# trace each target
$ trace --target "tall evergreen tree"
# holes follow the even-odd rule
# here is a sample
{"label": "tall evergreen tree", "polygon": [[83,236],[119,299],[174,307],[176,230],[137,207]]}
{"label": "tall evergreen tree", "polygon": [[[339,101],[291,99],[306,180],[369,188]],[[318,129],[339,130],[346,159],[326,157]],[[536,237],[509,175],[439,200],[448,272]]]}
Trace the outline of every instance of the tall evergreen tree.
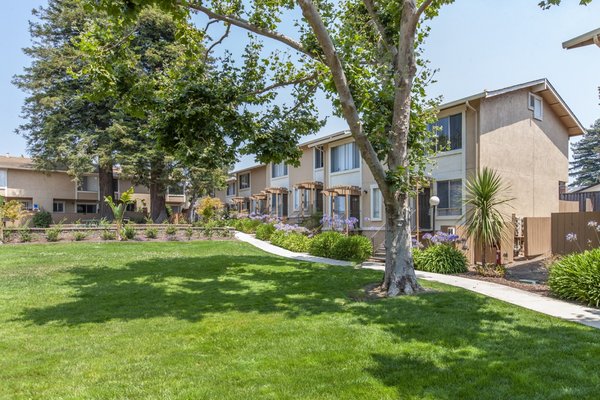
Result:
{"label": "tall evergreen tree", "polygon": [[600,119],[598,119],[583,136],[582,139],[572,145],[573,157],[571,164],[571,170],[569,175],[575,179],[571,186],[576,187],[584,187],[600,183]]}
{"label": "tall evergreen tree", "polygon": [[[113,195],[113,167],[115,163],[115,148],[120,131],[115,127],[114,100],[110,98],[95,100],[91,97],[93,84],[88,76],[72,74],[82,67],[81,52],[73,42],[91,20],[100,20],[103,16],[101,12],[86,9],[76,0],[49,0],[48,6],[32,11],[36,21],[30,23],[30,32],[33,44],[23,51],[32,59],[31,65],[25,69],[24,73],[14,78],[14,84],[29,94],[21,111],[26,121],[17,131],[26,138],[29,151],[39,169],[50,169],[59,165],[66,166],[71,175],[78,180],[84,172],[98,172],[100,198]],[[105,203],[100,201],[100,215],[111,219],[113,213]]]}

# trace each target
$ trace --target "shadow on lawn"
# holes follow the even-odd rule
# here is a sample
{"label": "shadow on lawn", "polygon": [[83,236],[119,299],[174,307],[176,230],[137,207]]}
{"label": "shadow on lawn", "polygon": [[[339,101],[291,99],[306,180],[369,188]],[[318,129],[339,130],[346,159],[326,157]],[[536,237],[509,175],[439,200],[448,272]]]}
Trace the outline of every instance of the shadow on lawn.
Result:
{"label": "shadow on lawn", "polygon": [[21,319],[40,325],[55,322],[71,325],[103,322],[115,319],[130,320],[167,316],[196,322],[207,315],[229,312],[282,313],[290,318],[306,315],[345,313],[352,315],[357,323],[376,326],[388,332],[396,345],[383,351],[371,353],[372,361],[366,371],[385,385],[395,388],[401,398],[584,398],[600,393],[600,379],[597,374],[597,362],[600,358],[600,333],[579,326],[556,325],[543,315],[521,320],[522,311],[515,307],[505,307],[494,301],[472,293],[456,289],[415,296],[361,303],[349,300],[348,294],[380,278],[380,272],[300,263],[270,256],[230,256],[159,258],[126,263],[122,268],[96,267],[69,269],[73,277],[68,283],[77,291],[71,301],[43,308],[31,308],[24,311]]}

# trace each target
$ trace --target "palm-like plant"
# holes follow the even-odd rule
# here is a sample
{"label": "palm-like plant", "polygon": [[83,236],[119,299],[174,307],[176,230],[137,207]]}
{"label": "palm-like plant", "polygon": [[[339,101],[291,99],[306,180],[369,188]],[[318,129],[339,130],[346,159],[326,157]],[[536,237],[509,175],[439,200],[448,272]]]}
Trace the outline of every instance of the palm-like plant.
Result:
{"label": "palm-like plant", "polygon": [[111,196],[106,196],[104,200],[109,206],[113,213],[116,226],[116,236],[117,240],[122,241],[122,229],[124,216],[126,208],[128,204],[132,204],[134,201],[133,197],[134,191],[133,187],[122,193],[122,194],[118,202],[115,202]]}
{"label": "palm-like plant", "polygon": [[499,244],[506,232],[504,228],[507,224],[505,216],[501,211],[501,207],[509,203],[514,199],[505,196],[504,193],[510,188],[503,183],[501,178],[496,171],[488,168],[483,168],[483,170],[468,180],[466,184],[466,195],[465,204],[467,208],[465,221],[467,237],[472,238],[482,249],[482,266],[486,265],[486,251],[487,247]]}

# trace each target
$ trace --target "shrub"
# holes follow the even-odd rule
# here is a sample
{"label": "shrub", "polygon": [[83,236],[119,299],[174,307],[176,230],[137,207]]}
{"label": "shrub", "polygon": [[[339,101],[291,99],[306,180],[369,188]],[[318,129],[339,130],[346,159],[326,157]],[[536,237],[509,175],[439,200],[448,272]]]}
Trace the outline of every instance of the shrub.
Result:
{"label": "shrub", "polygon": [[260,224],[256,229],[256,238],[260,240],[266,240],[266,241],[270,240],[271,236],[275,231],[275,227],[271,224]]}
{"label": "shrub", "polygon": [[55,227],[53,228],[48,228],[46,231],[46,240],[49,242],[57,242],[60,238],[61,228],[59,227]]}
{"label": "shrub", "polygon": [[174,239],[175,236],[177,232],[177,228],[175,226],[171,225],[170,225],[166,228],[165,232],[169,238],[170,239]]}
{"label": "shrub", "polygon": [[193,236],[194,232],[193,228],[191,227],[187,227],[185,230],[185,235],[187,239],[187,240],[191,240]]}
{"label": "shrub", "polygon": [[24,243],[29,242],[31,242],[32,238],[32,234],[30,229],[29,228],[25,228],[20,231],[20,241]]}
{"label": "shrub", "polygon": [[46,211],[40,211],[36,213],[35,213],[32,219],[33,226],[39,228],[48,228],[52,223],[52,217],[50,212]]}
{"label": "shrub", "polygon": [[136,236],[137,233],[135,229],[132,225],[126,224],[122,229],[122,236],[126,238],[128,240],[133,240]]}
{"label": "shrub", "polygon": [[199,204],[196,209],[197,214],[201,217],[204,222],[206,222],[220,217],[221,211],[223,209],[224,205],[220,199],[216,198],[209,197],[205,197],[200,200]]}
{"label": "shrub", "polygon": [[359,235],[354,235],[350,236],[344,236],[335,242],[331,250],[332,254],[332,258],[340,260],[362,262],[368,259],[372,255],[373,249],[371,241],[369,238]]}
{"label": "shrub", "polygon": [[262,224],[261,220],[256,219],[244,218],[243,219],[239,219],[234,223],[236,229],[242,232],[250,234],[251,233],[255,233],[258,226]]}
{"label": "shrub", "polygon": [[272,244],[295,252],[306,252],[309,250],[311,239],[306,236],[302,234],[293,232],[289,233],[279,230],[275,230],[277,231],[273,232],[270,239]]}
{"label": "shrub", "polygon": [[87,233],[85,232],[78,231],[73,233],[73,240],[77,241],[81,241],[83,240],[87,237]]}
{"label": "shrub", "polygon": [[557,296],[564,299],[582,302],[597,307],[600,305],[600,248],[579,253],[573,254],[564,257],[552,264],[549,271],[549,277],[548,284],[552,292]]}
{"label": "shrub", "polygon": [[445,245],[433,245],[421,251],[413,251],[416,269],[429,272],[447,274],[466,272],[468,263],[465,255],[453,246],[443,244]]}
{"label": "shrub", "polygon": [[313,237],[310,245],[309,252],[311,255],[329,258],[333,258],[333,248],[336,243],[344,238],[344,235],[338,232],[331,231],[327,231]]}
{"label": "shrub", "polygon": [[154,239],[157,238],[158,234],[158,229],[154,227],[150,227],[145,230],[145,234],[146,238],[150,239]]}
{"label": "shrub", "polygon": [[104,229],[101,235],[102,240],[108,241],[109,240],[115,240],[116,238],[116,234],[113,232],[107,229]]}

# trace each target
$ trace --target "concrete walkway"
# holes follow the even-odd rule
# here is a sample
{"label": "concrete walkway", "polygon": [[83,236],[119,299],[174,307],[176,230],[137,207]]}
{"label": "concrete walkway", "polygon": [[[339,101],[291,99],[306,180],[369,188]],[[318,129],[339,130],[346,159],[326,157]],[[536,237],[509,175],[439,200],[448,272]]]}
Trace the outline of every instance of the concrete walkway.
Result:
{"label": "concrete walkway", "polygon": [[[554,299],[511,287],[490,282],[477,280],[456,276],[417,271],[418,278],[462,288],[513,304],[521,307],[566,320],[575,322],[595,328],[600,329],[600,310],[590,307],[583,306]],[[351,266],[355,264],[349,262],[311,256],[307,254],[292,252],[257,239],[250,235],[239,232],[234,235],[238,240],[246,242],[272,254],[301,261],[306,261],[341,266]],[[364,263],[363,268],[384,271],[384,265],[377,263]]]}

